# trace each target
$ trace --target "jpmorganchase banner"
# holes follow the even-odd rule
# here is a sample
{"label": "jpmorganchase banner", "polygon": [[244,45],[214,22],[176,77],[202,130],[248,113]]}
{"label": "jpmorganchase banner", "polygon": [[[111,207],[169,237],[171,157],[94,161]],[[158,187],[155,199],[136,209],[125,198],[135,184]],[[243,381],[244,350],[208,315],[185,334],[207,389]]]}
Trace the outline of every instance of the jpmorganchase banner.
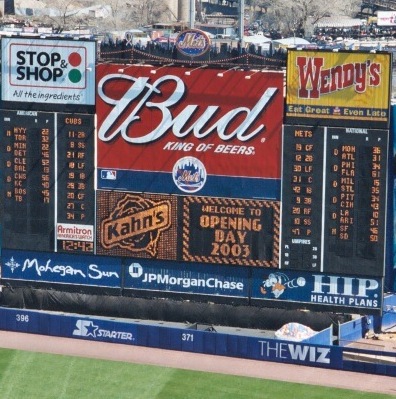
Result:
{"label": "jpmorganchase banner", "polygon": [[127,191],[179,194],[185,193],[224,197],[261,198],[279,198],[281,135],[283,112],[283,74],[276,72],[225,71],[210,69],[190,70],[186,68],[174,67],[155,68],[144,66],[102,65],[97,67],[98,161],[98,188],[117,189]]}
{"label": "jpmorganchase banner", "polygon": [[224,296],[231,297],[248,297],[250,285],[249,280],[249,270],[244,267],[234,267],[231,274],[229,268],[219,265],[206,265],[195,263],[171,262],[166,262],[138,259],[125,266],[124,287],[126,289],[152,291],[159,291],[206,295]]}

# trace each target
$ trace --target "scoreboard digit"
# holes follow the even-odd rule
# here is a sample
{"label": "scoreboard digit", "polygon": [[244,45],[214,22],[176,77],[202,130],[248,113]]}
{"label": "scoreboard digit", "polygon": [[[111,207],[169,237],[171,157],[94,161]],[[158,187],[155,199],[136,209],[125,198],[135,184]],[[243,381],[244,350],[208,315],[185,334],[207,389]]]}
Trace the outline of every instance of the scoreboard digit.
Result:
{"label": "scoreboard digit", "polygon": [[2,126],[2,167],[5,175],[3,191],[3,237],[2,244],[4,248],[28,250],[53,251],[54,221],[54,175],[55,171],[54,156],[54,118],[53,114],[31,111],[11,111],[1,110]]}

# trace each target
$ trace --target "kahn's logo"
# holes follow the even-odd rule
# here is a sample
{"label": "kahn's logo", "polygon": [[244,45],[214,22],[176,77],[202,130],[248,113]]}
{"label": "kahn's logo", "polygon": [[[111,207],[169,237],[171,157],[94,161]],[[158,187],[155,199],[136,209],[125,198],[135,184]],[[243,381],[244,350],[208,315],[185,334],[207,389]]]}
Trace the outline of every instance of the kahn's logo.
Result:
{"label": "kahn's logo", "polygon": [[103,220],[101,224],[101,243],[103,247],[107,249],[116,248],[123,248],[135,253],[140,252],[145,252],[154,257],[157,255],[158,247],[158,241],[162,232],[169,229],[171,225],[171,201],[163,200],[157,202],[137,195],[128,194],[121,200],[118,203],[108,218]]}

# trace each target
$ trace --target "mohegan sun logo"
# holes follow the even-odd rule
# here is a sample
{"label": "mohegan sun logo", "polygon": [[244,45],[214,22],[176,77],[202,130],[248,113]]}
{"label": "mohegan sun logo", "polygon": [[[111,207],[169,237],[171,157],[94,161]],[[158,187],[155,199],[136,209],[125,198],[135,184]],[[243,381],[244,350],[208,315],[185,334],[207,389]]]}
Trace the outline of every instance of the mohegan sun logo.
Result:
{"label": "mohegan sun logo", "polygon": [[104,248],[109,249],[118,247],[134,252],[144,252],[155,258],[158,251],[158,241],[162,232],[170,228],[171,224],[171,205],[170,201],[164,200],[158,202],[136,195],[129,194],[122,198],[108,217],[101,222],[101,243]]}
{"label": "mohegan sun logo", "polygon": [[201,161],[194,157],[185,157],[178,160],[174,165],[172,174],[174,182],[178,188],[184,192],[190,193],[194,193],[200,190],[205,184],[207,175],[205,167]]}

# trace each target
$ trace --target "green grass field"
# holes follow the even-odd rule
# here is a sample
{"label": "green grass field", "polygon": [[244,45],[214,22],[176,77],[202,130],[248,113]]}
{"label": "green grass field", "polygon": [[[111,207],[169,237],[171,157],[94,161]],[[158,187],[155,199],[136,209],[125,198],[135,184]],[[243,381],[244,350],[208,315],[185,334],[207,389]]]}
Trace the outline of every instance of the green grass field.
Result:
{"label": "green grass field", "polygon": [[219,399],[256,399],[270,398],[275,399],[352,399],[356,398],[374,399],[395,398],[393,396],[288,383],[266,380],[167,368],[139,365],[128,363],[38,353],[4,349],[0,349],[0,399],[113,399]]}

